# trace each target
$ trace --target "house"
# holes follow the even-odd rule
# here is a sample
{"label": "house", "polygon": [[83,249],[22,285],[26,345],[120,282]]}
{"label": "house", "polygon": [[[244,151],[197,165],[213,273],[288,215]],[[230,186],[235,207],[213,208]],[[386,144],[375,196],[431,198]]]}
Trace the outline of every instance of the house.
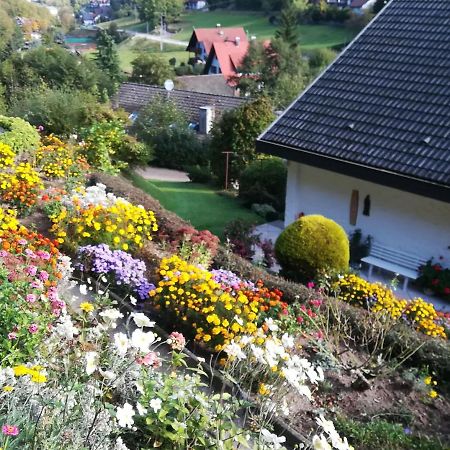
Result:
{"label": "house", "polygon": [[236,42],[237,38],[242,45],[248,44],[248,40],[245,31],[242,27],[224,28],[218,23],[216,28],[202,28],[194,29],[189,42],[188,46],[186,50],[195,54],[196,58],[206,63],[210,52],[214,43]]}
{"label": "house", "polygon": [[225,79],[227,80],[238,73],[238,67],[240,67],[244,58],[248,51],[249,47],[248,41],[241,42],[240,38],[236,37],[234,41],[218,42],[213,43],[205,66],[204,73],[207,74],[222,74]]}
{"label": "house", "polygon": [[370,234],[379,245],[424,258],[444,257],[448,264],[450,256],[450,36],[448,29],[450,14],[450,0],[392,0],[341,54],[257,140],[257,150],[288,159],[288,177],[286,201],[285,226],[302,214],[322,214],[338,222],[349,232],[359,227],[364,234]]}
{"label": "house", "polygon": [[349,6],[351,8],[354,13],[361,14],[365,12],[366,10],[370,10],[374,5],[376,2],[376,0],[351,0]]}
{"label": "house", "polygon": [[170,98],[185,115],[193,128],[198,129],[203,134],[208,134],[212,126],[213,122],[219,118],[223,112],[237,108],[249,100],[242,98],[232,96],[218,95],[176,89],[170,92],[166,91],[163,87],[134,83],[124,83],[121,86],[115,100],[115,106],[125,109],[131,115],[135,118],[141,109],[158,97],[162,97]]}

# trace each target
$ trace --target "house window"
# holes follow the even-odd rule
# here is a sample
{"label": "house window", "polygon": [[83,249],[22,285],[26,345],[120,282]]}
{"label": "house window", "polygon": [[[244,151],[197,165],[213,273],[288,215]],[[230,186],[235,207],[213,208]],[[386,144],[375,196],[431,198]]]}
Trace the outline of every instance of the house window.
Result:
{"label": "house window", "polygon": [[368,216],[370,216],[371,201],[370,196],[371,195],[367,195],[364,200],[364,202],[363,215]]}

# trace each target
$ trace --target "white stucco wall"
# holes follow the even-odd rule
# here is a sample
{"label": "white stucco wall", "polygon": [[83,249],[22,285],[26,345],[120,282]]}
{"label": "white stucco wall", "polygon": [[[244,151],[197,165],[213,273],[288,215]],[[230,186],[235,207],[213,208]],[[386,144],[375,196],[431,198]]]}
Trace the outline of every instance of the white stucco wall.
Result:
{"label": "white stucco wall", "polygon": [[[321,214],[334,220],[344,227],[348,233],[359,227],[365,235],[370,233],[380,244],[428,258],[444,256],[443,264],[450,267],[450,208],[449,204],[347,176],[289,161],[286,205],[285,226],[296,220],[300,212],[307,214]],[[353,190],[359,190],[359,206],[356,226],[350,226],[350,203]],[[371,203],[370,216],[363,215],[364,199],[370,194]]]}

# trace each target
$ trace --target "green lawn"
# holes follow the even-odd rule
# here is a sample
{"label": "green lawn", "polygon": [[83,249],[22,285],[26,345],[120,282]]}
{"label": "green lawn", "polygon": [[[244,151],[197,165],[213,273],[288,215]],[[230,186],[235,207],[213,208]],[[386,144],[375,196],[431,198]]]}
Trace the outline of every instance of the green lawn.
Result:
{"label": "green lawn", "polygon": [[188,63],[189,54],[178,46],[163,44],[163,52],[160,52],[160,44],[157,42],[151,41],[144,38],[136,38],[134,39],[128,39],[120,44],[119,44],[117,49],[122,70],[128,73],[131,73],[131,62],[142,52],[146,53],[157,54],[168,60],[172,58],[176,58],[178,66],[182,62]]}
{"label": "green lawn", "polygon": [[159,181],[153,180],[149,181],[135,174],[128,175],[135,185],[140,188],[158,200],[167,209],[174,212],[183,219],[190,222],[194,227],[201,230],[206,229],[210,231],[221,238],[223,237],[223,231],[226,225],[231,221],[238,218],[253,224],[258,224],[264,222],[261,218],[248,209],[242,206],[239,200],[219,195],[217,191],[206,185],[194,183],[172,182]]}
{"label": "green lawn", "polygon": [[[170,28],[180,30],[173,37],[179,40],[188,41],[192,33],[193,28],[208,28],[215,27],[218,22],[224,27],[243,26],[249,36],[255,35],[257,39],[269,39],[274,36],[277,27],[270,24],[267,17],[260,13],[255,12],[233,11],[212,11],[208,12],[191,12],[183,14],[179,23],[171,24]],[[299,25],[300,33],[300,43],[302,48],[308,49],[337,46],[348,42],[355,36],[355,32],[344,27],[328,25],[303,24]],[[123,18],[116,21],[119,27],[141,32],[145,32],[145,24],[137,22],[134,18]],[[102,24],[102,26],[107,27],[108,23]]]}

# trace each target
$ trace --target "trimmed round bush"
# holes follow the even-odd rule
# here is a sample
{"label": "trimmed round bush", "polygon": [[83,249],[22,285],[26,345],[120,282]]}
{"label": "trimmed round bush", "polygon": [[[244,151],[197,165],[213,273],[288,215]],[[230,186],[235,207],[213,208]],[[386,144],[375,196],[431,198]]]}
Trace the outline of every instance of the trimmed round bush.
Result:
{"label": "trimmed round bush", "polygon": [[0,116],[0,142],[9,145],[15,153],[19,153],[37,149],[40,143],[40,136],[34,127],[24,120],[17,117],[12,117]]}
{"label": "trimmed round bush", "polygon": [[348,269],[349,263],[349,243],[348,238],[343,228],[332,220],[320,215],[309,215],[300,218],[285,228],[276,241],[275,250],[276,257],[283,270],[284,275],[294,280],[303,281],[308,281],[315,278],[319,272],[324,270],[341,271]]}

